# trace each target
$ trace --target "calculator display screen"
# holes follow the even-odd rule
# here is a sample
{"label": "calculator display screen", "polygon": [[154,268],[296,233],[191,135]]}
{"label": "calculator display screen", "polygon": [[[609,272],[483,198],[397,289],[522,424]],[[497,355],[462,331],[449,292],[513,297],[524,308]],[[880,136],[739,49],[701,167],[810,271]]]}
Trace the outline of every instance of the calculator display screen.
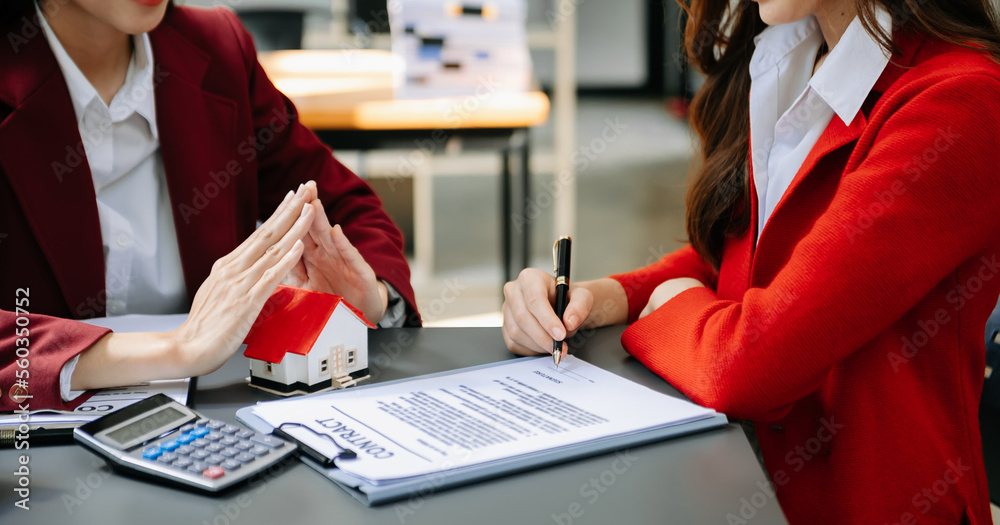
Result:
{"label": "calculator display screen", "polygon": [[188,415],[168,406],[151,414],[106,434],[105,437],[123,446],[127,443],[161,428],[165,430],[173,423],[185,419]]}

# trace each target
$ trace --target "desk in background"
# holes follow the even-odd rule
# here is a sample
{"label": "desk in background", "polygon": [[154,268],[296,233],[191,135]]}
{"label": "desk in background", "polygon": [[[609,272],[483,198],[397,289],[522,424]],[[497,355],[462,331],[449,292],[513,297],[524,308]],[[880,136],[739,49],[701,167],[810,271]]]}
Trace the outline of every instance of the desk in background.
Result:
{"label": "desk in background", "polygon": [[[272,81],[296,106],[301,122],[335,150],[405,149],[419,151],[406,166],[414,170],[414,251],[418,268],[429,273],[433,271],[433,220],[431,176],[426,156],[442,151],[450,139],[459,138],[465,147],[500,149],[502,162],[501,185],[502,262],[504,280],[511,280],[529,263],[530,221],[525,219],[525,206],[529,196],[530,170],[529,128],[544,123],[548,117],[550,103],[544,93],[494,93],[486,78],[477,94],[429,99],[396,99],[393,94],[394,60],[390,52],[370,50],[348,50],[342,51],[296,50],[260,54],[259,61]],[[515,186],[511,173],[511,163],[517,163],[520,179]],[[518,237],[516,258],[514,235]]]}
{"label": "desk in background", "polygon": [[[724,428],[634,448],[620,456],[607,454],[434,493],[433,488],[406,501],[369,508],[297,460],[286,463],[278,471],[216,498],[115,475],[108,475],[98,458],[76,445],[31,448],[31,511],[13,508],[13,475],[0,476],[0,523],[34,524],[77,523],[112,525],[190,524],[194,525],[315,524],[531,524],[556,523],[589,524],[724,524],[729,513],[739,516],[743,505],[758,504],[752,523],[787,524],[777,501],[760,489],[766,479],[741,429],[732,423]],[[369,348],[373,381],[385,381],[513,358],[503,344],[498,328],[427,328],[423,329],[382,329],[371,332]],[[194,408],[210,417],[233,421],[237,408],[276,397],[246,386],[247,360],[239,355],[214,373],[198,379],[192,396]],[[587,361],[656,390],[677,396],[676,391],[624,352],[619,343],[622,327],[599,329],[575,353]],[[20,451],[0,449],[0,470],[14,472]]]}

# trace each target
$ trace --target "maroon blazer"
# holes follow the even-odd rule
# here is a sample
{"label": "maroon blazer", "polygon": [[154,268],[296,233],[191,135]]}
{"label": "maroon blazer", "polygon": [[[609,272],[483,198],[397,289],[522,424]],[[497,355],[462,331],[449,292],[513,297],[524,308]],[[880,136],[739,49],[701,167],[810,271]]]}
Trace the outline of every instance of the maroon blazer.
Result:
{"label": "maroon blazer", "polygon": [[[332,224],[339,224],[380,278],[388,282],[406,299],[408,325],[420,325],[403,249],[403,238],[368,185],[337,161],[315,135],[299,123],[294,106],[272,85],[257,61],[252,39],[230,10],[169,7],[162,23],[149,34],[155,63],[154,90],[160,145],[187,290],[191,297],[209,274],[214,261],[233,250],[276,208],[286,192],[313,178]],[[0,28],[0,35],[24,35],[0,46],[0,411],[13,409],[11,394],[16,379],[25,379],[16,349],[28,345],[30,407],[62,406],[57,377],[64,363],[108,332],[71,320],[105,315],[106,296],[104,259],[95,192],[64,77],[32,12]],[[28,337],[16,342],[17,306],[28,314]]]}

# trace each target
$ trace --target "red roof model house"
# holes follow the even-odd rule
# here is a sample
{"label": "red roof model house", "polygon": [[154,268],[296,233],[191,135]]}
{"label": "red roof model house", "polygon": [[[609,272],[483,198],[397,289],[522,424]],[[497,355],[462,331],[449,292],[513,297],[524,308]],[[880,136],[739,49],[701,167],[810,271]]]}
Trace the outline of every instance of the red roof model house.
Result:
{"label": "red roof model house", "polygon": [[367,344],[369,328],[375,328],[362,313],[339,296],[280,285],[270,297],[246,337],[244,355],[250,359],[250,385],[282,395],[314,392],[331,388],[345,388],[369,377]]}

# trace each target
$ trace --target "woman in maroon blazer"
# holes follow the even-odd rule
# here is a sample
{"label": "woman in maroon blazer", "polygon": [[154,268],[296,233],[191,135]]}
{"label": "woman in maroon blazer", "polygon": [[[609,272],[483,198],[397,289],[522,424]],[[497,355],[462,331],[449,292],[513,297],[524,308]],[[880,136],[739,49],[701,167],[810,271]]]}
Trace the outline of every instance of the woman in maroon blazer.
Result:
{"label": "woman in maroon blazer", "polygon": [[[398,323],[419,324],[400,234],[369,187],[347,169],[296,118],[295,108],[270,82],[257,62],[252,39],[230,11],[176,7],[166,0],[43,0],[37,8],[31,1],[4,2],[0,16],[0,166],[0,410],[11,410],[27,392],[31,408],[68,406],[60,382],[65,365],[79,355],[68,381],[73,391],[141,381],[204,374],[222,365],[236,350],[272,290],[286,277],[292,284],[343,295],[376,323],[392,305]],[[170,333],[116,334],[68,319],[101,316],[122,306],[112,298],[136,282],[127,272],[163,272],[163,252],[174,253],[172,292],[179,311],[191,310],[185,325]],[[160,242],[145,268],[117,259],[119,247]],[[139,228],[144,220],[177,239],[166,244],[158,235],[110,238],[113,228]],[[164,219],[137,203],[159,189]],[[119,128],[99,119],[116,119],[122,106],[134,110]],[[114,187],[133,180],[142,191],[114,193]],[[141,305],[143,298],[133,290],[124,296]],[[136,156],[135,168],[118,166]]]}
{"label": "woman in maroon blazer", "polygon": [[687,27],[687,51],[708,77],[692,106],[692,123],[699,134],[701,154],[688,196],[688,245],[646,268],[574,286],[563,321],[552,312],[553,276],[530,269],[506,287],[504,337],[511,350],[525,354],[549,352],[553,341],[582,328],[629,322],[621,343],[630,353],[693,400],[752,423],[772,485],[720,509],[719,523],[754,523],[755,506],[778,503],[794,524],[985,524],[991,521],[977,414],[984,377],[984,325],[1000,290],[1000,169],[996,160],[1000,145],[1000,43],[994,10],[986,0],[761,0],[755,1],[693,0]]}

